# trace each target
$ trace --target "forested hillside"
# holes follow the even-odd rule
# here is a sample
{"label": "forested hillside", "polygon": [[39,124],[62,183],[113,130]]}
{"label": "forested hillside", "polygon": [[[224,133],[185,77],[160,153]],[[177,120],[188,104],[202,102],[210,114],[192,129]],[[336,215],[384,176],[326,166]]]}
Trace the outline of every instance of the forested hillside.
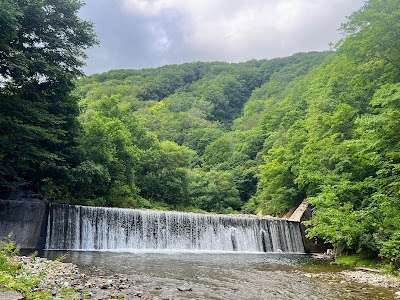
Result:
{"label": "forested hillside", "polygon": [[[115,70],[79,79],[73,92],[71,78],[76,77],[78,73],[51,81],[52,92],[41,92],[41,80],[27,83],[17,76],[15,85],[2,85],[1,146],[0,151],[2,188],[11,190],[16,182],[29,184],[54,201],[90,205],[171,209],[225,213],[254,213],[282,215],[305,199],[313,205],[314,215],[310,223],[309,236],[322,238],[341,250],[368,253],[389,259],[396,265],[400,263],[400,10],[398,0],[369,0],[342,25],[343,39],[336,44],[332,52],[299,53],[289,57],[241,63],[199,62],[137,70]],[[9,37],[0,32],[2,41]],[[1,72],[12,70],[16,63]],[[75,117],[78,113],[76,103],[80,110],[77,122]]]}
{"label": "forested hillside", "polygon": [[[285,90],[323,61],[328,53],[302,53],[286,58],[233,64],[217,62],[206,63],[200,62],[143,70],[116,70],[88,77],[79,81],[76,91],[80,98],[81,112],[80,119],[84,132],[81,143],[86,152],[86,165],[96,169],[98,178],[83,199],[90,199],[91,203],[99,205],[160,207],[218,212],[246,212],[253,213],[262,207],[257,204],[247,204],[256,192],[258,166],[262,161],[263,145],[272,128],[265,124],[266,113],[271,113],[275,118],[279,118],[277,109],[284,114],[288,113],[287,108],[294,112],[287,125],[304,113],[293,105],[292,100],[285,100]],[[303,199],[297,198],[289,206],[295,205]],[[81,191],[76,197],[82,197]],[[98,185],[99,180],[104,184]]]}

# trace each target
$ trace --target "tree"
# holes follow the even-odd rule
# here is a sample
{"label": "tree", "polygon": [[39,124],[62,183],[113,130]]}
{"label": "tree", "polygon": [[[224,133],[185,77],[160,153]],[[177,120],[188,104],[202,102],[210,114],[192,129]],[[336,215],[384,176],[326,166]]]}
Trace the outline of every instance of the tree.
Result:
{"label": "tree", "polygon": [[400,69],[400,48],[399,44],[400,38],[400,8],[397,0],[368,0],[361,9],[351,15],[346,23],[341,26],[341,30],[344,36],[337,46],[340,50],[345,52],[358,61],[371,61],[382,60],[394,67],[399,73]]}
{"label": "tree", "polygon": [[[132,143],[132,137],[130,132],[126,126],[117,118],[96,117],[84,126],[84,135],[82,136],[81,143],[85,151],[86,162],[78,168],[82,176],[83,171],[91,170],[93,177],[102,178],[98,182],[94,181],[84,185],[78,186],[81,195],[77,196],[90,198],[103,197],[105,201],[102,203],[96,203],[102,205],[124,207],[134,206],[137,198],[138,190],[135,184],[136,178],[134,172],[138,164],[140,149]],[[94,172],[99,168],[102,172]],[[90,181],[91,174],[87,174],[89,175],[88,181]],[[75,182],[82,179],[77,178]],[[88,193],[90,190],[92,194]]]}
{"label": "tree", "polygon": [[80,19],[77,14],[83,4],[78,0],[0,0],[0,119],[0,183],[2,188],[10,188],[17,182],[29,183],[36,188],[40,188],[42,181],[48,177],[57,180],[64,176],[70,166],[77,164],[78,156],[75,138],[80,130],[76,120],[78,114],[77,99],[69,94],[74,86],[72,81],[82,75],[81,69],[85,55],[84,50],[97,43],[91,23]]}
{"label": "tree", "polygon": [[259,168],[259,172],[257,175],[259,178],[258,189],[258,193],[253,200],[259,203],[262,211],[269,214],[281,214],[287,211],[291,208],[298,206],[305,197],[305,191],[296,184],[295,179],[298,177],[299,167],[298,167],[302,149],[307,136],[304,126],[302,121],[298,121],[285,132],[277,139],[273,146],[268,152]]}
{"label": "tree", "polygon": [[209,172],[205,172],[199,168],[191,171],[190,176],[191,179],[189,188],[190,194],[190,200],[192,205],[203,210],[217,212],[224,212],[228,213],[240,210],[242,203],[239,196],[239,192],[236,188],[233,175],[227,171],[221,171],[213,170]]}
{"label": "tree", "polygon": [[[78,0],[57,0],[53,1],[47,0],[43,1],[33,0],[19,0],[13,1],[1,0],[2,28],[1,42],[0,71],[7,84],[16,87],[28,82],[36,81],[41,83],[56,82],[61,78],[73,79],[82,74],[81,68],[84,64],[82,59],[86,57],[84,50],[96,43],[91,23],[80,19],[77,14],[83,3]],[[3,24],[11,19],[11,24]]]}
{"label": "tree", "polygon": [[[306,185],[309,202],[314,205],[314,214],[308,236],[318,236],[330,242],[340,250],[344,250],[377,255],[391,260],[396,267],[400,266],[399,217],[399,166],[400,162],[398,133],[399,127],[400,90],[399,85],[399,25],[400,9],[397,1],[385,0],[370,0],[365,2],[362,9],[354,13],[342,27],[345,37],[338,45],[338,52],[330,65],[320,76],[327,76],[331,78],[324,88],[327,93],[317,101],[313,101],[307,116],[308,140],[303,151],[300,165],[301,171],[297,181]],[[341,71],[332,72],[338,65]]]}
{"label": "tree", "polygon": [[140,158],[140,163],[138,169],[138,185],[141,191],[140,195],[145,198],[151,200],[166,203],[172,205],[188,205],[188,172],[194,160],[195,155],[194,151],[170,141],[163,141],[151,149],[143,152]]}

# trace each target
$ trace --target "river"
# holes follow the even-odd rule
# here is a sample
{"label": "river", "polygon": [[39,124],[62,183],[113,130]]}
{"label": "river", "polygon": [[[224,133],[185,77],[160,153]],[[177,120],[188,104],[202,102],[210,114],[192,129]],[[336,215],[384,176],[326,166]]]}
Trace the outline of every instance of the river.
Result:
{"label": "river", "polygon": [[[306,254],[245,253],[231,252],[195,252],[175,251],[139,252],[73,251],[45,251],[44,256],[53,259],[62,255],[66,254],[65,261],[75,263],[83,270],[87,272],[98,272],[103,275],[118,273],[130,275],[131,280],[136,281],[140,288],[150,291],[154,295],[158,295],[159,299],[228,299],[233,300],[250,299],[254,300],[285,299],[318,299],[337,300],[348,299],[363,300],[394,299],[394,291],[386,288],[360,284],[341,277],[340,272],[343,268],[330,265],[328,261],[317,260]],[[182,285],[186,282],[190,283],[193,291],[181,292],[176,288]]]}

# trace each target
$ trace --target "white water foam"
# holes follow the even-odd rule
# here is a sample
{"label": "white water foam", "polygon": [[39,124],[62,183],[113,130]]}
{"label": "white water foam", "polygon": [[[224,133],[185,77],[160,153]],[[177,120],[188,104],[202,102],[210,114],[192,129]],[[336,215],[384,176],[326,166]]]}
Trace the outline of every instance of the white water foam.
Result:
{"label": "white water foam", "polygon": [[169,250],[225,252],[270,252],[303,253],[304,249],[299,224],[285,220],[237,217],[224,215],[201,214],[144,210],[74,206],[51,204],[47,231],[46,250],[73,250],[150,251]]}

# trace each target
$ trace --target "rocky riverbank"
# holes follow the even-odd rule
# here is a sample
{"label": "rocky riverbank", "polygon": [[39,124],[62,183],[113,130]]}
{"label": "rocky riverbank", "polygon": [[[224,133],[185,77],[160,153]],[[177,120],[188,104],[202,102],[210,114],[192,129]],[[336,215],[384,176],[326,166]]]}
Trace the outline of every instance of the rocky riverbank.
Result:
{"label": "rocky riverbank", "polygon": [[[29,278],[40,278],[32,291],[40,291],[47,290],[53,299],[92,299],[96,300],[115,299],[145,299],[149,300],[210,299],[246,299],[244,294],[238,291],[240,283],[236,283],[236,290],[223,290],[207,285],[193,284],[176,279],[152,277],[145,275],[112,274],[108,271],[93,267],[79,267],[71,263],[64,263],[57,260],[53,261],[38,257],[15,256],[13,259],[22,265],[22,273],[18,276]],[[366,270],[349,270],[340,272],[310,273],[298,272],[298,281],[303,281],[302,276],[306,281],[315,279],[334,284],[340,284],[344,290],[351,287],[352,282],[360,283],[365,285],[366,293],[375,287],[382,287],[391,289],[395,295],[396,299],[400,299],[400,279],[386,276]],[[0,294],[0,300],[17,300],[24,298],[18,294],[4,294]]]}
{"label": "rocky riverbank", "polygon": [[[180,299],[180,297],[173,297],[168,294],[183,293],[182,299],[190,299],[190,292],[192,288],[190,283],[168,282],[166,285],[165,282],[153,281],[144,280],[123,274],[108,275],[101,270],[94,268],[89,268],[82,270],[72,263],[64,263],[57,260],[53,261],[38,257],[17,256],[12,259],[22,265],[22,271],[19,277],[32,278],[39,278],[38,283],[32,291],[49,291],[52,299],[92,299],[96,300],[111,299],[132,299],[163,300]],[[22,295],[17,293],[0,292],[0,299],[5,300],[14,300],[24,299]]]}
{"label": "rocky riverbank", "polygon": [[348,270],[332,273],[319,273],[315,274],[298,272],[305,276],[311,278],[319,278],[323,280],[326,280],[332,283],[337,282],[344,287],[352,282],[356,282],[365,285],[363,289],[368,290],[366,289],[376,287],[383,288],[387,288],[393,290],[395,299],[400,299],[400,278],[394,277],[387,275],[380,274],[378,270],[369,269],[365,268],[354,268],[354,270]]}
{"label": "rocky riverbank", "polygon": [[400,288],[400,282],[399,278],[387,276],[378,273],[365,270],[355,270],[353,271],[343,271],[337,274],[342,277],[346,280],[350,280],[369,285],[384,287],[399,290]]}

